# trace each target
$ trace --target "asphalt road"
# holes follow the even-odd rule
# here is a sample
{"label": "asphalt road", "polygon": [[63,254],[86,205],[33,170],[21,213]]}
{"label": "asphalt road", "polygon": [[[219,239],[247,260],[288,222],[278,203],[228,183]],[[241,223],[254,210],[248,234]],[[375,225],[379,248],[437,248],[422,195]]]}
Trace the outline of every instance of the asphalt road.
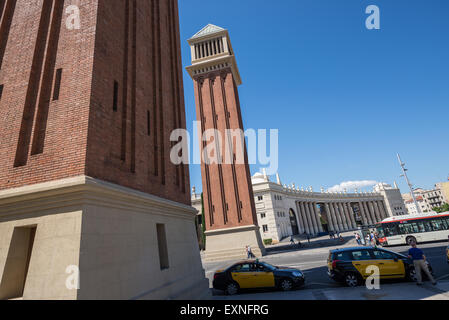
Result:
{"label": "asphalt road", "polygon": [[[334,247],[324,247],[326,248],[305,249],[281,253],[271,254],[260,259],[273,265],[298,268],[305,274],[306,280],[305,289],[314,289],[337,288],[343,286],[335,282],[328,278],[327,273],[327,259],[329,252]],[[445,250],[447,246],[447,241],[419,245],[425,254],[432,266],[436,280],[449,280],[449,265],[447,262]],[[209,279],[212,279],[214,271],[228,265],[233,262],[215,262],[204,264],[206,275]],[[404,254],[407,254],[409,246],[394,246],[385,249]],[[219,295],[223,294],[222,292],[213,290],[213,295]]]}

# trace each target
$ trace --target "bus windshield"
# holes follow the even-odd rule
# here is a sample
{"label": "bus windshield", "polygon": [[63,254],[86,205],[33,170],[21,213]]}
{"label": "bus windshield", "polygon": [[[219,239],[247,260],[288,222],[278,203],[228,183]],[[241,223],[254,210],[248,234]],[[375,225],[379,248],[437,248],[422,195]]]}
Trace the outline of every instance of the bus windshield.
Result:
{"label": "bus windshield", "polygon": [[384,229],[382,225],[380,224],[379,223],[376,227],[377,232],[379,237],[382,238],[386,237],[385,236]]}

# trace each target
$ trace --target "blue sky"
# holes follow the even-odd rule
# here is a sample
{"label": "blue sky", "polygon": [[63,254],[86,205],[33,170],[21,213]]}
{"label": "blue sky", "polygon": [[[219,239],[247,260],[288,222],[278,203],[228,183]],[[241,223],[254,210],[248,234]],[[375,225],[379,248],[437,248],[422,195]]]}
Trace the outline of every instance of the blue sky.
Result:
{"label": "blue sky", "polygon": [[[190,65],[190,50],[186,40],[209,23],[228,28],[243,82],[239,89],[245,129],[279,129],[279,172],[284,184],[294,183],[298,186],[313,186],[316,191],[322,186],[328,188],[345,181],[372,180],[392,183],[397,180],[402,192],[407,192],[396,156],[398,151],[409,168],[410,179],[417,187],[432,188],[435,182],[445,181],[449,175],[449,40],[449,0],[282,0],[278,1],[256,0],[179,0],[183,65]],[[184,80],[188,128],[192,132],[192,122],[196,119],[193,83],[185,71]],[[372,4],[377,5],[381,12],[381,30],[367,30],[365,8]],[[191,184],[201,190],[201,173],[199,165],[190,165]],[[252,174],[260,170],[259,165],[251,166]]]}

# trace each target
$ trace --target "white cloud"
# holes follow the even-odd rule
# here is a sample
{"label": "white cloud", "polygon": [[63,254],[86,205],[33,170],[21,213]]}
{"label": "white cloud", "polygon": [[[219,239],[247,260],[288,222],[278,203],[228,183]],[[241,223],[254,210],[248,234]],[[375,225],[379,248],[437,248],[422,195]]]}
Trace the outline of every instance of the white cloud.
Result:
{"label": "white cloud", "polygon": [[372,180],[363,180],[361,181],[349,181],[343,182],[328,189],[329,192],[341,192],[345,189],[349,191],[351,190],[355,190],[355,188],[359,189],[376,185],[379,182]]}

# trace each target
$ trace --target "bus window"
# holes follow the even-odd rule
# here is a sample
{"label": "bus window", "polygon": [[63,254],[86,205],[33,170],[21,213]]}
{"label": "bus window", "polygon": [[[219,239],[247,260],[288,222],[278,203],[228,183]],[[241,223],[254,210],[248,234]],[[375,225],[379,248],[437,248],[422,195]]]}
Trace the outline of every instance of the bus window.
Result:
{"label": "bus window", "polygon": [[398,234],[398,226],[396,224],[392,223],[388,224],[386,224],[384,229],[385,235],[386,236],[394,236]]}
{"label": "bus window", "polygon": [[419,231],[420,232],[424,232],[426,231],[424,226],[424,222],[422,221],[421,221],[417,223]]}
{"label": "bus window", "polygon": [[449,230],[449,218],[442,218],[441,221],[444,227],[444,230]]}
{"label": "bus window", "polygon": [[438,219],[439,220],[432,220],[431,222],[433,230],[434,231],[436,231],[445,230],[443,225],[442,220]]}
{"label": "bus window", "polygon": [[424,221],[425,232],[430,232],[432,231],[432,227],[430,221],[426,221],[425,223]]}

